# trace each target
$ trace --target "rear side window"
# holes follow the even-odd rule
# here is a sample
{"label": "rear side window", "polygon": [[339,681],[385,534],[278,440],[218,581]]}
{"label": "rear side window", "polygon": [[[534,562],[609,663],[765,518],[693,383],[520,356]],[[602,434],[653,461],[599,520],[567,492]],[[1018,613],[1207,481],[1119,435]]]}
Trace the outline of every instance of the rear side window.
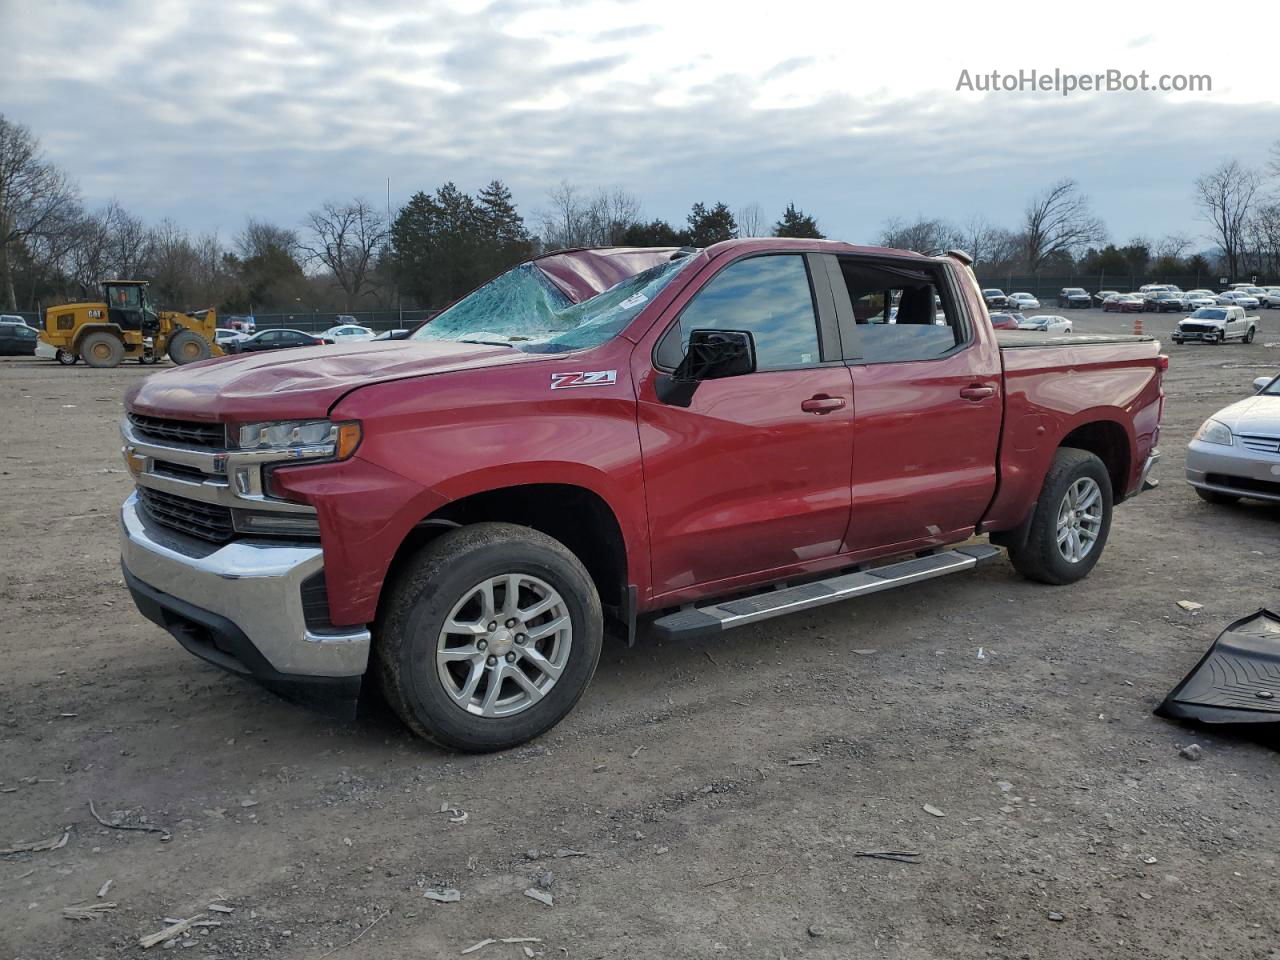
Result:
{"label": "rear side window", "polygon": [[658,351],[658,364],[666,369],[674,368],[684,356],[691,331],[698,329],[725,329],[750,331],[754,338],[758,369],[763,370],[812,365],[821,361],[816,314],[807,266],[802,254],[782,254],[749,258],[729,265],[704,286],[683,310],[677,324],[664,338]]}
{"label": "rear side window", "polygon": [[840,269],[856,326],[856,341],[861,361],[870,364],[934,359],[950,352],[966,340],[966,331],[943,285],[941,271],[937,268],[887,264],[840,257]]}

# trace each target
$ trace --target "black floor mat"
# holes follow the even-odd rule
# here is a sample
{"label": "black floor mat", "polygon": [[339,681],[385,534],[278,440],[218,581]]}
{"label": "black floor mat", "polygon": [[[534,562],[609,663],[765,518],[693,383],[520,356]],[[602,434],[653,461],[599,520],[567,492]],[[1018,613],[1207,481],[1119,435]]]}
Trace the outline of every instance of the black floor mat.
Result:
{"label": "black floor mat", "polygon": [[1196,666],[1171,692],[1157,709],[1155,714],[1172,719],[1192,719],[1207,723],[1255,723],[1280,722],[1280,616],[1265,609],[1234,622],[1223,632]]}

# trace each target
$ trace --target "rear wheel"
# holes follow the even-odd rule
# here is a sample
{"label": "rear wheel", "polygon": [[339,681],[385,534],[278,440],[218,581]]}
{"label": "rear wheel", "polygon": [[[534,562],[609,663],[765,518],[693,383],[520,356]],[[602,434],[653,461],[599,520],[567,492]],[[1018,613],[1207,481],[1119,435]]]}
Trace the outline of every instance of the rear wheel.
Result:
{"label": "rear wheel", "polygon": [[1113,499],[1110,477],[1103,462],[1091,452],[1072,448],[1061,448],[1057,452],[1043,482],[1026,541],[1022,546],[1010,548],[1010,559],[1017,570],[1027,578],[1050,584],[1066,584],[1085,578],[1097,562],[1105,546],[1111,522]]}
{"label": "rear wheel", "polygon": [[1242,498],[1237,495],[1231,494],[1195,487],[1195,491],[1201,499],[1211,504],[1220,505],[1228,505],[1236,503]]}
{"label": "rear wheel", "polygon": [[603,641],[602,611],[595,586],[577,557],[559,542],[531,528],[501,523],[480,523],[449,532],[422,550],[408,565],[392,588],[375,649],[382,689],[392,708],[416,734],[449,747],[478,752],[504,749],[534,738],[559,722],[580,698],[595,670]]}
{"label": "rear wheel", "polygon": [[1243,342],[1250,345],[1254,340],[1256,332],[1256,328],[1250,327],[1247,331],[1244,337]]}
{"label": "rear wheel", "polygon": [[189,330],[181,330],[170,338],[168,345],[168,355],[175,364],[181,365],[211,358],[211,349],[208,342],[197,334]]}
{"label": "rear wheel", "polygon": [[81,343],[80,352],[81,357],[89,366],[97,368],[110,368],[118,366],[123,359],[125,351],[123,343],[115,336],[109,333],[98,332],[87,335]]}

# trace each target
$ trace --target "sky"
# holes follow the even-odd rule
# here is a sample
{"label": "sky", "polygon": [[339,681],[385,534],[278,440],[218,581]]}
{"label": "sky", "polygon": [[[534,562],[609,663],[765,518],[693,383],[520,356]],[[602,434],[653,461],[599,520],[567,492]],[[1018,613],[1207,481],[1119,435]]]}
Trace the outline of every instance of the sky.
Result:
{"label": "sky", "polygon": [[[528,221],[547,206],[547,191],[565,179],[586,189],[622,187],[641,198],[643,215],[681,222],[693,202],[759,203],[771,220],[790,202],[814,214],[829,237],[872,242],[889,217],[984,218],[1014,228],[1031,196],[1063,177],[1076,178],[1115,241],[1177,233],[1201,240],[1207,232],[1191,198],[1194,177],[1230,157],[1261,169],[1280,130],[1280,77],[1263,41],[1278,18],[1270,4],[1238,1],[1220,24],[1209,14],[1085,0],[1064,7],[1026,2],[866,4],[817,0],[791,4],[676,0],[415,0],[0,0],[0,113],[32,128],[51,157],[77,179],[90,206],[114,199],[151,222],[164,218],[230,238],[250,215],[295,227],[319,203],[361,196],[393,206],[449,180],[472,193],[495,177],[507,182]],[[957,91],[960,76],[1033,70],[1075,73],[1209,74],[1208,93]]]}

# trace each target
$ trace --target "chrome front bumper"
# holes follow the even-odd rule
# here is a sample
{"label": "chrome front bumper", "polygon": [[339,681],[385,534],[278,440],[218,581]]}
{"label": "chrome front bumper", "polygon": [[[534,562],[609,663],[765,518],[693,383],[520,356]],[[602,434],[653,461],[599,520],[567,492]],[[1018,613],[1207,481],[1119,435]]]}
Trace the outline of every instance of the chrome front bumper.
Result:
{"label": "chrome front bumper", "polygon": [[[125,501],[122,510],[122,560],[127,576],[149,590],[150,603],[164,609],[163,624],[191,650],[184,631],[189,622],[198,628],[209,622],[231,624],[276,673],[296,677],[356,677],[366,672],[372,636],[366,627],[313,631],[307,627],[301,596],[302,582],[324,568],[320,546],[259,543],[241,540],[218,546],[179,534],[148,520],[140,509],[136,492]],[[243,663],[243,673],[260,673],[249,663]]]}
{"label": "chrome front bumper", "polygon": [[1238,437],[1236,443],[1230,446],[1194,440],[1189,444],[1186,462],[1186,479],[1192,486],[1221,493],[1276,502],[1280,502],[1280,456],[1252,451],[1239,446]]}

